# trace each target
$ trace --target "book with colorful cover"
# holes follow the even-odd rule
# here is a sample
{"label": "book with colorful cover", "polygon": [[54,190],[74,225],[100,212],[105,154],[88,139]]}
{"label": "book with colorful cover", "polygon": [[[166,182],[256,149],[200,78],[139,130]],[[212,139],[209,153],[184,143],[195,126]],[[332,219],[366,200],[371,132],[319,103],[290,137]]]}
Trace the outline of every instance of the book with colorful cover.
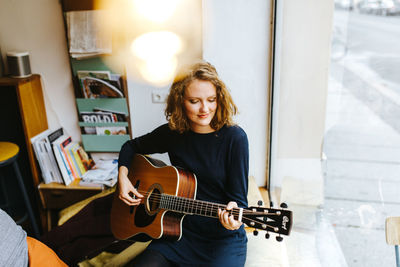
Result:
{"label": "book with colorful cover", "polygon": [[72,172],[70,168],[63,152],[60,145],[62,141],[69,137],[64,135],[59,137],[59,138],[52,142],[52,146],[54,151],[54,154],[63,178],[65,185],[69,185],[74,179]]}
{"label": "book with colorful cover", "polygon": [[74,142],[71,142],[66,148],[68,152],[72,159],[74,165],[78,173],[80,178],[82,178],[83,174],[87,171],[84,168],[82,163],[79,157],[74,150],[76,151],[76,149],[80,146],[78,143]]}
{"label": "book with colorful cover", "polygon": [[69,135],[67,138],[62,141],[61,141],[60,145],[61,149],[63,152],[65,156],[67,162],[71,170],[72,174],[75,179],[80,178],[79,174],[76,169],[74,165],[71,157],[66,148],[72,141],[72,139]]}
{"label": "book with colorful cover", "polygon": [[82,176],[86,171],[86,170],[83,164],[81,159],[78,154],[77,150],[79,149],[80,145],[78,143],[74,143],[74,145],[71,149],[71,151],[73,155],[74,159],[77,164],[81,174]]}
{"label": "book with colorful cover", "polygon": [[67,154],[68,157],[70,161],[72,166],[71,166],[74,170],[77,176],[77,178],[81,178],[82,177],[82,173],[81,173],[79,168],[74,158],[71,150],[72,148],[75,144],[76,143],[72,142],[68,144],[64,149]]}
{"label": "book with colorful cover", "polygon": [[77,153],[81,160],[84,167],[86,171],[91,169],[95,164],[93,160],[89,156],[83,148],[83,147],[80,146],[77,150]]}

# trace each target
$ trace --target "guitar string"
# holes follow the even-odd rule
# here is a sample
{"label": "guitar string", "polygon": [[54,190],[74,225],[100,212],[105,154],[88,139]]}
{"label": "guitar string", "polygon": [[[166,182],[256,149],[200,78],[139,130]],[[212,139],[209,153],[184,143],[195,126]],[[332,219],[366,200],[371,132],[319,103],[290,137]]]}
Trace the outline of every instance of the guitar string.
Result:
{"label": "guitar string", "polygon": [[[243,217],[247,217],[245,218],[251,223],[252,222],[257,223],[261,225],[265,225],[265,229],[262,230],[266,230],[266,228],[270,228],[274,233],[277,233],[276,228],[280,229],[278,227],[269,225],[268,222],[260,222],[257,220],[255,220],[251,218],[245,216],[243,213]],[[219,216],[215,215],[217,216],[212,216],[216,218]],[[263,215],[267,215],[264,213],[260,214]],[[141,202],[145,200],[143,199],[141,199]],[[238,215],[238,213],[233,214],[236,215]],[[252,213],[248,213],[248,215],[250,214],[254,214]],[[255,227],[250,225],[249,225],[251,227]]]}
{"label": "guitar string", "polygon": [[[207,207],[205,208],[210,208],[210,215],[208,216],[214,217],[218,217],[216,213],[214,216],[210,216],[216,212],[214,206],[221,207],[226,207],[225,205],[219,204],[215,204],[210,202],[181,197],[176,197],[178,196],[164,194],[154,193],[151,194],[147,192],[142,191],[145,196],[152,195],[157,196],[152,198],[155,199],[162,201],[163,195],[172,199],[169,200],[175,200],[175,202],[183,202],[192,202],[187,205],[189,203],[186,203],[186,207],[188,209],[192,208],[190,209],[196,208],[194,205],[196,205],[194,201],[199,202],[201,202],[201,204],[212,205],[212,207]],[[260,222],[251,218],[246,217],[246,215],[252,215],[256,214],[263,215],[269,215],[268,213],[262,212],[245,212],[247,213],[243,213],[243,216],[250,222],[258,223],[264,226],[271,229],[275,232],[277,231],[275,231],[277,227],[272,226],[270,225],[266,222]],[[240,209],[236,208],[230,212],[234,215],[239,215],[239,210]],[[197,210],[201,209],[197,204],[197,208]],[[203,213],[207,214],[207,210]],[[175,210],[179,211],[181,210],[177,209]],[[181,204],[185,204],[185,203],[181,203]],[[271,215],[275,215],[277,214],[273,214]],[[168,207],[165,208],[168,209]]]}
{"label": "guitar string", "polygon": [[[153,199],[158,200],[161,202],[164,195],[165,196],[171,198],[170,201],[175,200],[175,202],[187,202],[191,202],[191,207],[186,205],[186,209],[191,209],[195,208],[193,205],[196,205],[195,201],[197,202],[201,202],[201,204],[212,205],[212,207],[205,207],[210,209],[209,216],[216,218],[218,217],[214,206],[220,207],[224,208],[227,205],[218,204],[210,202],[188,198],[174,196],[174,195],[161,194],[157,193],[152,193],[141,191],[144,196],[154,195]],[[262,230],[266,230],[266,228],[270,228],[275,233],[279,231],[277,227],[269,225],[268,222],[260,222],[251,218],[250,218],[245,215],[277,215],[263,212],[243,212],[243,216],[251,223],[252,222],[257,223],[266,227]],[[230,213],[238,216],[240,212],[238,208],[234,208]],[[207,210],[203,211],[207,217]],[[141,199],[141,202],[145,200],[146,199]],[[215,214],[214,217],[210,215]],[[202,209],[199,206],[198,209]],[[176,211],[180,211],[178,208]],[[204,215],[201,212],[200,215]],[[186,212],[187,214],[191,212]],[[248,226],[255,227],[250,225]],[[181,203],[179,204],[185,204]]]}
{"label": "guitar string", "polygon": [[[144,193],[145,197],[147,195],[153,195],[153,200],[158,200],[162,201],[163,196],[165,201],[173,201],[175,205],[175,207],[179,206],[183,209],[192,209],[196,208],[201,210],[203,208],[210,209],[210,213],[214,208],[219,208],[223,209],[227,206],[225,205],[208,202],[206,201],[196,200],[188,198],[179,197],[171,195],[154,193],[150,194],[148,193]],[[232,212],[236,215],[238,215],[240,211],[236,207]],[[249,214],[254,214],[254,212],[250,212]],[[207,205],[204,208],[203,205]],[[207,210],[203,211],[207,213]],[[165,199],[166,198],[171,198],[169,199]],[[266,214],[264,213],[259,213],[262,214]]]}
{"label": "guitar string", "polygon": [[[188,198],[181,197],[172,195],[155,193],[149,193],[146,191],[140,191],[140,190],[137,192],[141,192],[145,197],[150,195],[157,196],[152,198],[155,200],[161,200],[164,196],[174,198],[169,201],[173,201],[187,206],[188,205],[192,208],[198,207],[199,209],[198,205],[208,205],[208,206],[204,208],[216,208],[213,206],[217,206],[217,208],[222,208],[222,209],[226,208],[226,205],[215,203],[199,200]],[[264,215],[277,215],[278,217],[278,214],[274,213],[270,213],[253,211],[249,211],[245,209],[244,208],[243,213],[243,214]],[[236,214],[237,216],[240,212],[238,208],[234,208],[233,212],[237,212]],[[191,202],[189,203],[183,203],[185,202]],[[211,205],[213,207],[208,207]],[[196,202],[198,203],[200,204],[196,204]]]}

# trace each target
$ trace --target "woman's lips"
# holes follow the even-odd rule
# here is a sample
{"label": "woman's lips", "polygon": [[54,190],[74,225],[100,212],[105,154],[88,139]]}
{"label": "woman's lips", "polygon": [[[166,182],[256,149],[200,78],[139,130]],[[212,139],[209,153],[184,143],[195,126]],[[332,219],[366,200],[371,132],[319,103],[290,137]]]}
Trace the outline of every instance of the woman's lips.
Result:
{"label": "woman's lips", "polygon": [[202,114],[197,116],[200,118],[207,118],[208,116],[208,114]]}

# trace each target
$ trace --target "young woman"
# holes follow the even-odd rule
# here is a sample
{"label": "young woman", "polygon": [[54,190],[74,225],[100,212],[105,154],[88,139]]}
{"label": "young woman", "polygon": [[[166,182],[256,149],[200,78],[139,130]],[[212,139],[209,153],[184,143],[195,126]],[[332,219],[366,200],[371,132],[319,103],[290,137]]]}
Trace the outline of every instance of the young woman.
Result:
{"label": "young woman", "polygon": [[187,216],[183,219],[182,236],[179,241],[153,240],[149,247],[130,264],[134,266],[241,266],[245,265],[247,237],[242,224],[227,212],[234,207],[247,207],[248,166],[249,157],[248,148],[248,142],[246,134],[241,128],[233,123],[232,117],[237,113],[237,109],[225,85],[220,79],[214,66],[206,62],[200,62],[192,66],[177,78],[171,87],[165,112],[168,123],[157,128],[150,133],[126,142],[121,149],[119,157],[119,198],[128,205],[138,205],[143,197],[134,187],[128,179],[128,167],[135,153],[146,154],[167,152],[172,165],[183,168],[194,173],[197,179],[197,190],[196,199],[227,204],[226,210],[218,210],[219,220],[193,215]]}

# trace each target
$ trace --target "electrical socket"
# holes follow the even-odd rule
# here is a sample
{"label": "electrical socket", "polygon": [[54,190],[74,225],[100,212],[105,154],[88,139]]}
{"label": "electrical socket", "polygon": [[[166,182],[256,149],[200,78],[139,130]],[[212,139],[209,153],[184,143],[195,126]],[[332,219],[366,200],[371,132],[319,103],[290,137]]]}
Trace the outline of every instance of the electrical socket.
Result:
{"label": "electrical socket", "polygon": [[151,95],[152,97],[152,102],[155,103],[165,103],[167,99],[168,95],[168,92],[157,90],[153,90]]}

